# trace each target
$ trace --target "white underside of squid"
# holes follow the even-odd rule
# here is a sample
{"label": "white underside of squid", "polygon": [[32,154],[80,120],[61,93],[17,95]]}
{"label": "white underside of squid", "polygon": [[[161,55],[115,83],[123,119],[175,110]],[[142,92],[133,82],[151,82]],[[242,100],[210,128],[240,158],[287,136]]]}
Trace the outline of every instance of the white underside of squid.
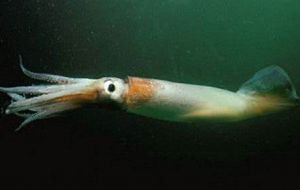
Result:
{"label": "white underside of squid", "polygon": [[6,114],[14,114],[26,118],[17,130],[34,120],[47,118],[55,116],[63,112],[81,107],[87,104],[100,104],[98,105],[116,104],[129,112],[157,119],[184,122],[194,122],[204,120],[233,121],[245,119],[261,115],[286,109],[299,104],[299,99],[293,85],[285,72],[279,66],[272,66],[258,72],[239,89],[239,91],[235,92],[213,87],[172,82],[154,79],[150,79],[130,77],[126,80],[112,77],[104,77],[99,79],[71,78],[62,76],[32,72],[24,68],[21,57],[20,58],[20,63],[23,73],[31,78],[54,84],[30,86],[10,87],[0,87],[0,91],[5,93],[13,99],[11,103],[6,109]]}

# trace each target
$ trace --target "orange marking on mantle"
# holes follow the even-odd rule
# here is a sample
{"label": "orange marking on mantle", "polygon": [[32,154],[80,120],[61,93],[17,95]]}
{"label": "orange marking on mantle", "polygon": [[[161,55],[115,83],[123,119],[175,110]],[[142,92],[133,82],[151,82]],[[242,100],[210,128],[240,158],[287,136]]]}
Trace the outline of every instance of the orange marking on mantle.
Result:
{"label": "orange marking on mantle", "polygon": [[150,100],[154,95],[155,91],[155,87],[152,80],[134,77],[128,77],[128,90],[126,94],[124,96],[127,107],[131,107],[140,105],[141,104]]}

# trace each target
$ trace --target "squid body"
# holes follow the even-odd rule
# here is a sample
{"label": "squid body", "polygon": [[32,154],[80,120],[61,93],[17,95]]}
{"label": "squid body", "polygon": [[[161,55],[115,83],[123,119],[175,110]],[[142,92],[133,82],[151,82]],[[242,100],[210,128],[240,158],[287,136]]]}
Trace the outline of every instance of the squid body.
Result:
{"label": "squid body", "polygon": [[105,107],[115,105],[129,112],[157,119],[181,122],[197,122],[203,120],[232,121],[236,121],[280,111],[288,109],[299,105],[299,100],[294,87],[288,75],[278,66],[271,66],[259,71],[251,78],[243,84],[239,90],[235,92],[213,87],[180,83],[166,81],[162,80],[141,78],[137,77],[129,77],[125,80],[113,77],[105,77],[98,79],[72,78],[62,76],[32,72],[23,67],[21,56],[20,59],[20,65],[24,74],[34,79],[40,80],[52,84],[44,85],[9,87],[0,87],[0,92],[4,92],[11,97],[12,101],[6,109],[5,114],[14,114],[26,118],[17,130],[34,120],[47,118],[55,116],[63,112],[79,108],[86,105],[95,104]]}

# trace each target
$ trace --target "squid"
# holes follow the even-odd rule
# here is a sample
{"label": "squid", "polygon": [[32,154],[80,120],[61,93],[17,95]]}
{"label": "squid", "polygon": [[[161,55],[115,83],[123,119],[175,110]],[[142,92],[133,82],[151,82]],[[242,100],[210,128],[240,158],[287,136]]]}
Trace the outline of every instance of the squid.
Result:
{"label": "squid", "polygon": [[273,65],[263,69],[254,74],[254,76],[245,82],[236,92],[214,87],[173,82],[162,80],[128,76],[126,79],[122,79],[113,77],[103,77],[98,79],[74,78],[49,74],[32,72],[24,67],[21,56],[20,57],[20,65],[21,69],[25,75],[33,79],[43,81],[48,84],[29,86],[7,87],[0,87],[0,92],[6,93],[12,100],[5,110],[5,114],[13,114],[26,118],[16,130],[20,129],[31,122],[40,119],[50,118],[58,115],[64,112],[80,108],[89,105],[99,105],[105,108],[108,106],[113,106],[131,113],[156,119],[178,122],[200,122],[204,120],[225,122],[228,121],[238,121],[264,115],[289,109],[300,105],[299,98],[289,77],[283,69],[278,66]]}

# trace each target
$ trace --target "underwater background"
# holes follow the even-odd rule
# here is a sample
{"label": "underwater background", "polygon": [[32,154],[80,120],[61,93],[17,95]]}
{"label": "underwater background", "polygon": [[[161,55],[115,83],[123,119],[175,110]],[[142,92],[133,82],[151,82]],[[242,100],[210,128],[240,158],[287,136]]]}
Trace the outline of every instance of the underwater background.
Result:
{"label": "underwater background", "polygon": [[[33,71],[51,73],[74,77],[98,78],[108,76],[124,78],[128,75],[219,87],[235,91],[258,70],[271,65],[278,65],[286,70],[300,94],[300,1],[292,0],[157,0],[28,0],[24,1],[2,0],[0,4],[0,86],[30,85],[39,83],[24,76],[19,68],[18,55],[22,55],[25,66]],[[210,186],[219,189],[229,186],[233,188],[254,189],[260,187],[288,188],[297,183],[300,166],[300,109],[234,123],[206,123],[188,124],[155,120],[118,111],[105,110],[97,107],[78,110],[60,117],[35,122],[18,132],[13,132],[23,119],[13,116],[0,116],[0,155],[1,181],[16,180],[9,185],[31,186],[76,187],[115,185],[121,184],[125,187],[150,187],[154,185],[169,187],[196,185],[200,187]],[[1,111],[10,102],[9,98],[0,94]]]}

